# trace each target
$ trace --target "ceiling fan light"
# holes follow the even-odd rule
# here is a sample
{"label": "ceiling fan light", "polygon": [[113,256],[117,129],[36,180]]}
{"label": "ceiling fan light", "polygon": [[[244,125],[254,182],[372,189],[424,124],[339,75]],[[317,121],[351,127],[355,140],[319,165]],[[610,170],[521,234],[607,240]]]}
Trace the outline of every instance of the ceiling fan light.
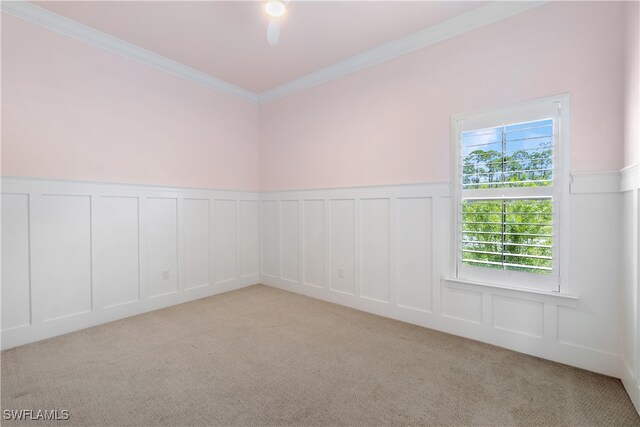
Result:
{"label": "ceiling fan light", "polygon": [[282,16],[285,14],[286,10],[285,4],[281,1],[277,0],[270,0],[266,2],[265,7],[264,7],[267,14],[272,17],[277,18]]}

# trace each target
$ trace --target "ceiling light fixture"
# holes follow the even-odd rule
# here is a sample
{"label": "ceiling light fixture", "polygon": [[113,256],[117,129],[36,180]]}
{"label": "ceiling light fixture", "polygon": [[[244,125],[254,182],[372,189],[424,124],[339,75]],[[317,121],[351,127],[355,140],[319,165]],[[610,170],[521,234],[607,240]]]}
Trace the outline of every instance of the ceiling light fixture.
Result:
{"label": "ceiling light fixture", "polygon": [[286,12],[286,8],[287,0],[267,0],[264,5],[264,10],[270,18],[267,30],[267,40],[270,45],[275,45],[278,43],[280,34],[280,19]]}
{"label": "ceiling light fixture", "polygon": [[283,1],[277,0],[268,0],[265,4],[264,8],[266,12],[270,17],[274,18],[278,18],[282,16],[286,13],[286,7]]}

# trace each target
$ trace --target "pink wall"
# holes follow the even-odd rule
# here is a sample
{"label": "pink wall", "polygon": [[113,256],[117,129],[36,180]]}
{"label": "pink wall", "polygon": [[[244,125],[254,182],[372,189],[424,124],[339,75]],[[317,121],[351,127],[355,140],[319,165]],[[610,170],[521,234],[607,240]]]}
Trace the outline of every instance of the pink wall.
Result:
{"label": "pink wall", "polygon": [[623,88],[623,5],[619,3],[580,3],[562,2],[543,6],[528,12],[260,107],[260,133],[261,189],[267,190],[450,181],[450,116],[470,112],[568,92],[571,96],[571,171],[617,170],[623,166]]}
{"label": "pink wall", "polygon": [[[638,79],[627,78],[627,90],[623,92],[623,76],[637,76],[637,40],[625,49],[636,57],[623,68],[625,7],[636,8],[638,4],[557,2],[260,107],[214,91],[2,13],[2,120],[2,175],[229,189],[266,190],[450,181],[450,116],[567,92],[572,96],[571,171],[614,170],[638,160],[637,98],[627,96]],[[623,147],[623,121],[625,105],[627,142]]]}
{"label": "pink wall", "polygon": [[257,107],[248,103],[203,87],[139,63],[8,15],[2,13],[2,175],[225,189],[257,190],[259,177],[257,125]]}
{"label": "pink wall", "polygon": [[624,165],[628,166],[640,163],[640,89],[639,85],[640,73],[639,59],[640,53],[640,33],[639,29],[640,13],[640,3],[636,2],[628,2],[626,5],[625,15],[626,19],[625,50],[625,96],[624,100],[625,112],[625,123],[624,134],[625,138]]}

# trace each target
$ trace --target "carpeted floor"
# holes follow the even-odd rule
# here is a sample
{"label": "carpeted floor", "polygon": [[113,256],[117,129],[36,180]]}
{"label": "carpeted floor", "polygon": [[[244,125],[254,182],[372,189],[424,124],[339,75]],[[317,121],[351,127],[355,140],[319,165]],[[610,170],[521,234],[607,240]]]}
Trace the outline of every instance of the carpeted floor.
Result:
{"label": "carpeted floor", "polygon": [[258,285],[8,350],[2,353],[2,409],[69,409],[70,420],[51,423],[57,425],[515,425],[640,425],[640,420],[619,380],[458,337]]}

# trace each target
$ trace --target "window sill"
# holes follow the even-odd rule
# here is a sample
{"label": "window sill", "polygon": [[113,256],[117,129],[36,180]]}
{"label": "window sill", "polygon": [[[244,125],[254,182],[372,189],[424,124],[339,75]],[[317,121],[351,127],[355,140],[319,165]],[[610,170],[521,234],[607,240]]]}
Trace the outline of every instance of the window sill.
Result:
{"label": "window sill", "polygon": [[443,277],[442,282],[449,288],[459,289],[513,297],[516,298],[537,301],[566,307],[575,308],[579,300],[579,296],[555,292],[523,288],[510,286],[450,277]]}

